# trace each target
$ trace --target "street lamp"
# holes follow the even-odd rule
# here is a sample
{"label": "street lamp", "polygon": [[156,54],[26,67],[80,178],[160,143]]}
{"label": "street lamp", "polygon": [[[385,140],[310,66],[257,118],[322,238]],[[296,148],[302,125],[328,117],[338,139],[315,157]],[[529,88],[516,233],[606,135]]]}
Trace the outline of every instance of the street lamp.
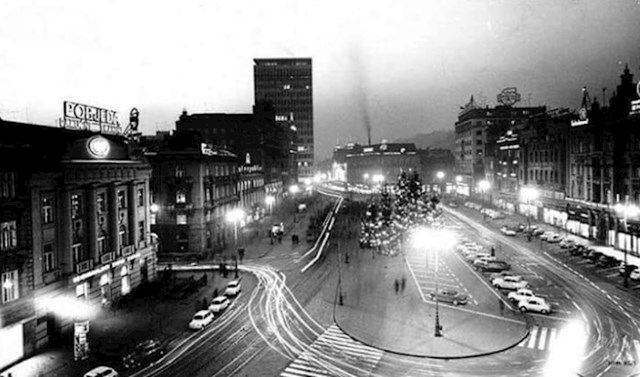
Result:
{"label": "street lamp", "polygon": [[436,176],[439,182],[439,190],[441,197],[443,194],[443,187],[442,189],[443,180],[445,177],[445,173],[441,171],[436,172]]}
{"label": "street lamp", "polygon": [[[624,204],[620,203],[613,206],[616,212],[623,217],[624,230],[627,235],[628,233],[628,217],[638,217],[640,214],[640,208],[635,205],[626,203]],[[626,245],[623,246],[624,258],[624,280],[623,284],[626,289],[629,285],[629,273],[627,270],[628,263],[627,262],[627,250]],[[616,239],[615,241],[617,246],[618,240],[618,228],[616,225]]]}
{"label": "street lamp", "polygon": [[520,191],[520,195],[521,201],[524,201],[527,205],[527,213],[528,227],[528,231],[531,232],[531,221],[530,219],[533,214],[530,206],[533,201],[538,198],[540,192],[536,189],[531,187],[523,187]]}
{"label": "street lamp", "polygon": [[482,180],[478,182],[478,189],[480,190],[482,198],[482,202],[486,205],[485,194],[490,189],[491,185],[489,181],[487,180]]}
{"label": "street lamp", "polygon": [[413,233],[412,238],[413,244],[417,247],[425,250],[425,255],[428,255],[427,251],[427,247],[433,247],[435,259],[435,301],[436,305],[435,312],[435,326],[434,337],[442,337],[442,332],[443,328],[440,323],[439,314],[439,288],[438,275],[439,253],[441,249],[450,249],[455,243],[455,236],[451,231],[444,229],[439,229],[419,228]]}
{"label": "street lamp", "polygon": [[266,203],[269,210],[269,215],[273,214],[272,213],[272,209],[273,205],[275,202],[275,197],[271,195],[267,195],[265,198],[265,203]]}
{"label": "street lamp", "polygon": [[238,222],[241,220],[245,217],[245,213],[242,209],[238,208],[234,208],[228,212],[226,217],[228,222],[233,222],[234,226],[234,239],[236,248],[237,250],[238,242],[237,232]]}
{"label": "street lamp", "polygon": [[296,195],[299,191],[299,189],[298,185],[294,184],[289,187],[289,191],[292,195],[293,197],[294,208],[293,221],[295,224],[296,220],[297,206]]}

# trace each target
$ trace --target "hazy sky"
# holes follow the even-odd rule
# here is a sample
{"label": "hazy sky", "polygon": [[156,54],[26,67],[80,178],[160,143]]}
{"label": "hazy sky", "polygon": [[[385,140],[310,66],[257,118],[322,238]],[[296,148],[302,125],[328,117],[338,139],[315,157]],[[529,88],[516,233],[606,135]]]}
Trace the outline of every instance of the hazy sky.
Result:
{"label": "hazy sky", "polygon": [[385,137],[390,140],[439,129],[452,129],[460,107],[474,94],[494,106],[496,94],[506,87],[517,86],[524,104],[577,108],[581,101],[580,87],[587,85],[592,96],[601,99],[603,86],[610,95],[626,62],[636,77],[640,72],[640,2],[636,0],[577,0],[489,1],[475,0],[409,1],[350,0],[100,1],[3,0],[0,4],[0,118],[51,125],[61,116],[64,99],[117,110],[121,124],[126,124],[131,106],[140,109],[141,130],[147,134],[173,128],[183,107],[190,112],[250,112],[253,101],[253,57],[312,57],[313,65],[316,159],[327,158],[336,142],[366,141],[364,122],[366,110],[372,123],[374,143]]}

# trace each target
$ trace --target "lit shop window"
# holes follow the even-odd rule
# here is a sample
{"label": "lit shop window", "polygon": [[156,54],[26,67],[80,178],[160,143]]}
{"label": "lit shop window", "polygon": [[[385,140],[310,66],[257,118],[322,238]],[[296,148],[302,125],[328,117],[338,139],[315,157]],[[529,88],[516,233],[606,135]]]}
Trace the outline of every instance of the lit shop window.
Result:
{"label": "lit shop window", "polygon": [[19,298],[19,290],[18,271],[14,270],[2,274],[2,302],[6,303],[15,300]]}

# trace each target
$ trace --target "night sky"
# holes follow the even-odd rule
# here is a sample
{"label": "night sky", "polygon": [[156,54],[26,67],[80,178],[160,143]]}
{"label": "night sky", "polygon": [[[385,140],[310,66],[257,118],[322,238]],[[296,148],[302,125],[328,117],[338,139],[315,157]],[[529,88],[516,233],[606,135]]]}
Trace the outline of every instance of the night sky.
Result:
{"label": "night sky", "polygon": [[491,106],[496,104],[496,95],[505,87],[518,87],[523,104],[576,108],[580,105],[582,86],[587,86],[592,97],[602,98],[602,87],[607,87],[606,97],[611,96],[626,62],[637,77],[640,73],[640,4],[637,0],[501,1],[460,0],[452,1],[352,1],[338,0],[308,1],[137,1],[3,1],[0,11],[0,118],[51,125],[61,116],[64,99],[116,110],[123,125],[132,106],[140,109],[141,130],[147,134],[171,128],[184,107],[190,112],[250,112],[253,101],[253,57],[311,57],[313,61],[316,160],[329,157],[333,146],[351,141],[366,142],[365,122],[369,119],[374,143],[385,137],[390,140],[441,129],[452,129],[460,106],[465,104],[471,95]]}

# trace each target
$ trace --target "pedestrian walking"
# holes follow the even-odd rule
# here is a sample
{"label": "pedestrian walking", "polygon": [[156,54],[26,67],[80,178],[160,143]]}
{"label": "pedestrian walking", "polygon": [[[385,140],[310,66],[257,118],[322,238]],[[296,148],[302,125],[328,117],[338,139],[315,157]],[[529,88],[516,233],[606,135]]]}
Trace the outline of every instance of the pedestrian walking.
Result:
{"label": "pedestrian walking", "polygon": [[401,291],[404,292],[406,280],[404,276],[403,275],[401,282]]}
{"label": "pedestrian walking", "polygon": [[398,279],[395,279],[394,286],[395,284],[395,293],[397,294],[399,290],[399,283]]}

